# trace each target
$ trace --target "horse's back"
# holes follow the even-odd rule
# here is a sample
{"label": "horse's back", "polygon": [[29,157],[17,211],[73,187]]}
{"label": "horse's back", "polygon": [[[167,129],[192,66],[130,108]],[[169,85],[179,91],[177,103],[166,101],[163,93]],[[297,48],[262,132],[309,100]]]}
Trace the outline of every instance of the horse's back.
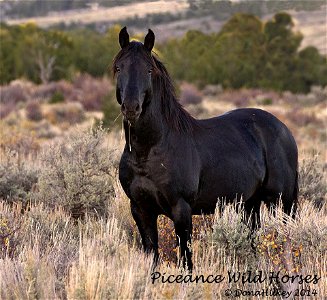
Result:
{"label": "horse's back", "polygon": [[297,148],[293,136],[286,126],[273,115],[260,109],[246,108],[234,110],[214,118],[199,121],[199,128],[196,134],[203,164],[202,173],[202,190],[199,194],[200,202],[206,197],[225,197],[235,199],[235,194],[242,195],[245,201],[253,196],[260,189],[269,192],[269,198],[276,197],[280,194],[285,195],[288,202],[292,196],[296,184],[295,180],[297,172]]}
{"label": "horse's back", "polygon": [[[253,142],[260,148],[265,147],[265,150],[273,149],[277,146],[283,147],[283,151],[290,152],[290,160],[298,161],[293,155],[297,152],[297,147],[294,139],[289,129],[280,120],[270,113],[261,109],[251,108],[243,108],[241,109],[236,109],[214,118],[202,120],[198,120],[201,129],[207,131],[211,131],[211,136],[216,135],[216,137],[225,136],[226,140],[221,141],[224,143],[229,141],[234,142],[238,141],[239,145],[244,141],[250,144]],[[204,134],[200,131],[200,135]]]}

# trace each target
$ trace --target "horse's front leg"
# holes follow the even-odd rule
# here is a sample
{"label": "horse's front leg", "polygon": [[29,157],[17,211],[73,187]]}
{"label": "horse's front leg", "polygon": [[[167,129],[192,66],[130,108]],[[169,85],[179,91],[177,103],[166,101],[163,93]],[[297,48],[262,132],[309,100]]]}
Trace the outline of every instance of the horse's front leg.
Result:
{"label": "horse's front leg", "polygon": [[158,247],[158,240],[157,219],[158,215],[152,211],[148,211],[139,206],[135,202],[131,201],[131,209],[132,215],[136,223],[141,236],[143,245],[144,251],[148,254],[154,253],[154,260],[153,269],[157,265],[159,256]]}
{"label": "horse's front leg", "polygon": [[191,242],[192,228],[192,213],[190,205],[183,199],[179,199],[177,203],[172,210],[172,216],[175,228],[176,238],[177,236],[177,241],[180,247],[180,262],[185,269],[187,264],[187,269],[191,272],[193,267],[192,258]]}

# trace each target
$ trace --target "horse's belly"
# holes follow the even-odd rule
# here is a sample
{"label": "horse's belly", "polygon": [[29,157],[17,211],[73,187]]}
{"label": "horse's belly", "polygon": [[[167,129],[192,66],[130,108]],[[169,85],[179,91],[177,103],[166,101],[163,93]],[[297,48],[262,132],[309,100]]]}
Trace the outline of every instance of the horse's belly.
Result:
{"label": "horse's belly", "polygon": [[191,207],[192,209],[192,214],[194,215],[209,214],[213,214],[215,211],[216,206],[217,202],[217,199],[210,199],[207,201],[208,199],[204,200],[198,199],[195,204]]}
{"label": "horse's belly", "polygon": [[245,201],[253,195],[261,184],[263,177],[260,172],[248,172],[242,172],[242,168],[239,167],[232,170],[237,170],[234,175],[230,170],[230,174],[226,171],[222,171],[216,174],[212,172],[203,176],[201,180],[202,181],[198,195],[192,206],[192,210],[194,214],[199,214],[203,213],[206,214],[213,213],[216,207],[218,201],[223,201],[230,202],[236,199]]}
{"label": "horse's belly", "polygon": [[235,199],[240,199],[240,193],[235,192],[234,188],[227,189],[223,188],[219,188],[216,186],[212,185],[206,189],[201,191],[198,198],[195,200],[192,206],[192,213],[195,214],[210,214],[215,212],[215,209],[218,201],[223,201],[230,202],[234,200]]}
{"label": "horse's belly", "polygon": [[239,200],[242,195],[228,191],[229,192],[226,192],[211,190],[205,193],[204,193],[193,203],[192,208],[192,213],[195,214],[211,214],[215,212],[216,206],[218,201],[227,202],[227,203],[237,199]]}

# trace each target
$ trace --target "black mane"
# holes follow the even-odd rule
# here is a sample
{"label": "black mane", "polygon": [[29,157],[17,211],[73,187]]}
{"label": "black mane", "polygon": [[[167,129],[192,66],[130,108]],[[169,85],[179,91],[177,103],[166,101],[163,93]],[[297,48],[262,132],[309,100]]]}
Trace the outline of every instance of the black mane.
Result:
{"label": "black mane", "polygon": [[170,76],[169,75],[167,70],[162,62],[154,56],[152,56],[154,62],[157,70],[160,72],[154,76],[153,83],[153,87],[154,93],[161,99],[162,112],[168,124],[169,124],[175,129],[181,132],[191,132],[195,123],[195,119],[185,110],[177,99],[174,85]]}
{"label": "black mane", "polygon": [[177,99],[174,85],[170,76],[164,64],[155,56],[145,49],[142,43],[134,41],[132,41],[127,47],[122,49],[116,56],[113,61],[113,73],[115,76],[115,68],[116,62],[126,55],[141,55],[141,57],[152,65],[153,69],[153,88],[154,98],[160,99],[161,105],[161,111],[168,125],[179,132],[184,133],[192,132],[193,127],[196,123],[196,121],[182,106]]}

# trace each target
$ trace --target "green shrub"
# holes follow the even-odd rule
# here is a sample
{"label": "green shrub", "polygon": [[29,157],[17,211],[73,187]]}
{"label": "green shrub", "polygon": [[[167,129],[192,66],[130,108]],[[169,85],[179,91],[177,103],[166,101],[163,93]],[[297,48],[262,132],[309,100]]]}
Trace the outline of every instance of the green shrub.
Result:
{"label": "green shrub", "polygon": [[254,254],[251,243],[252,243],[251,238],[250,240],[251,232],[249,227],[244,221],[246,220],[245,215],[244,209],[240,207],[240,203],[227,204],[223,202],[224,203],[220,204],[223,208],[222,213],[219,213],[219,208],[217,207],[211,235],[209,235],[209,240],[212,245],[217,248],[221,248],[225,250],[226,255],[234,257],[240,261],[244,261],[245,259],[249,261],[254,258]]}
{"label": "green shrub", "polygon": [[119,104],[117,103],[115,95],[115,91],[113,90],[104,97],[103,102],[103,108],[102,110],[104,115],[103,116],[103,124],[104,126],[109,128],[113,127],[117,127],[121,124],[120,119],[121,113]]}
{"label": "green shrub", "polygon": [[264,98],[261,102],[262,105],[272,105],[273,104],[273,100],[270,98]]}
{"label": "green shrub", "polygon": [[36,167],[32,167],[20,162],[20,159],[12,152],[8,152],[6,156],[6,161],[0,161],[0,199],[2,199],[8,203],[21,202],[25,206],[27,204],[30,192],[36,183],[38,176],[38,171]]}
{"label": "green shrub", "polygon": [[81,103],[77,102],[71,102],[67,103],[61,103],[55,104],[48,108],[46,112],[45,111],[44,116],[50,123],[54,124],[63,123],[74,124],[82,122],[85,118],[85,111]]}
{"label": "green shrub", "polygon": [[61,103],[64,102],[65,99],[63,94],[61,92],[57,91],[51,96],[51,97],[49,101],[50,105],[51,104]]}
{"label": "green shrub", "polygon": [[254,16],[249,14],[236,13],[224,24],[218,33],[205,34],[199,31],[190,30],[180,39],[171,39],[165,42],[160,49],[167,64],[168,69],[175,80],[187,81],[202,86],[208,84],[220,84],[225,88],[262,88],[270,90],[283,91],[287,90],[298,93],[308,93],[312,85],[326,86],[327,61],[314,46],[299,50],[303,36],[293,30],[294,25],[291,16],[286,13],[277,13],[272,19],[265,22]]}
{"label": "green shrub", "polygon": [[86,132],[75,132],[61,142],[51,146],[43,154],[42,158],[44,167],[38,181],[38,190],[34,195],[35,199],[42,202],[51,207],[61,206],[70,213],[75,218],[83,217],[87,214],[106,216],[108,215],[109,199],[113,195],[112,176],[114,165],[114,160],[112,151],[107,148],[105,144],[105,136],[106,132],[100,127],[95,130]]}
{"label": "green shrub", "polygon": [[326,179],[326,175],[324,171],[323,164],[319,159],[318,155],[312,152],[311,155],[306,155],[304,159],[301,161],[299,171],[299,192],[300,196],[304,198],[309,199],[318,207],[322,207],[326,200],[327,192]]}

